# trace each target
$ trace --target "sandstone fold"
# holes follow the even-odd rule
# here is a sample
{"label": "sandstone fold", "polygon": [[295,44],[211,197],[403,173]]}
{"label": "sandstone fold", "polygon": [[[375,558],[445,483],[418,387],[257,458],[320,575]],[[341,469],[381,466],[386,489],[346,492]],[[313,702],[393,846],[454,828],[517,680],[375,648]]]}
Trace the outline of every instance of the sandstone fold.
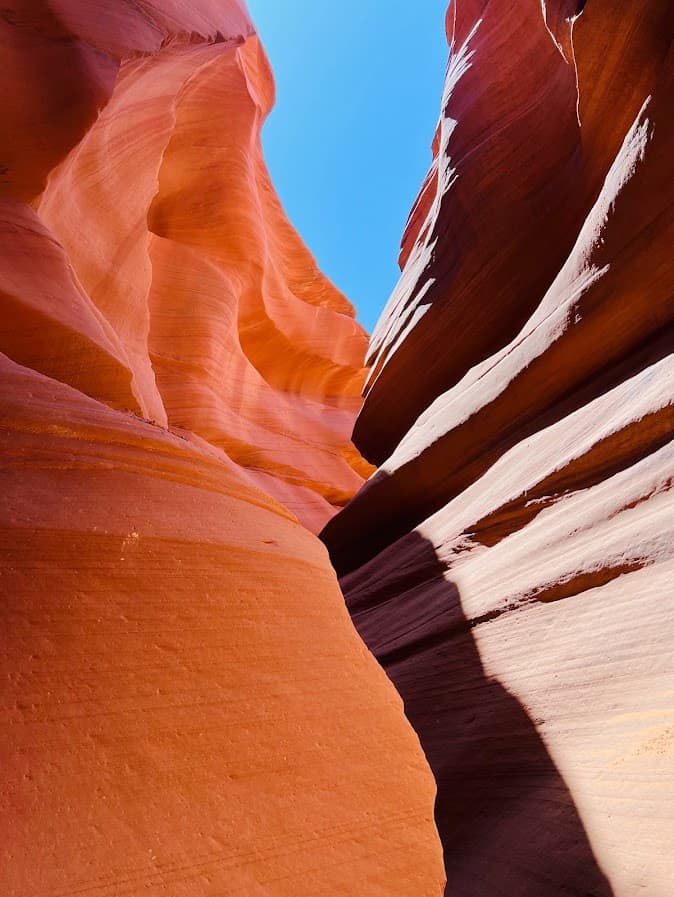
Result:
{"label": "sandstone fold", "polygon": [[[2,290],[9,303],[1,351],[116,407],[128,409],[162,426],[188,431],[225,451],[253,481],[287,505],[311,530],[318,531],[356,490],[371,469],[353,449],[349,439],[364,377],[365,333],[355,321],[351,305],[322,274],[286,218],[270,182],[260,148],[260,130],[275,98],[271,71],[242,3],[103,3],[93,15],[87,3],[16,2],[0,15],[6,73],[6,101],[0,181],[4,225],[14,237],[3,241]],[[15,332],[36,327],[33,349]],[[34,272],[31,258],[46,255],[43,268]]]}
{"label": "sandstone fold", "polygon": [[0,49],[3,65],[0,152],[0,634],[3,783],[0,787],[2,891],[9,897],[54,897],[58,895],[287,897],[350,894],[368,897],[439,897],[444,879],[432,809],[436,787],[397,694],[352,627],[328,555],[314,533],[351,497],[371,470],[349,440],[364,378],[366,338],[347,300],[325,278],[284,215],[261,156],[260,131],[275,96],[270,69],[243,2],[9,0],[0,12]]}
{"label": "sandstone fold", "polygon": [[674,745],[672,576],[674,572],[674,255],[674,119],[674,19],[669,2],[518,3],[454,0],[447,16],[450,56],[432,165],[406,227],[401,254],[402,276],[372,336],[365,404],[355,427],[355,443],[379,469],[323,533],[357,627],[396,685],[437,779],[436,810],[451,897],[478,897],[507,892],[523,897],[667,895],[672,889]]}

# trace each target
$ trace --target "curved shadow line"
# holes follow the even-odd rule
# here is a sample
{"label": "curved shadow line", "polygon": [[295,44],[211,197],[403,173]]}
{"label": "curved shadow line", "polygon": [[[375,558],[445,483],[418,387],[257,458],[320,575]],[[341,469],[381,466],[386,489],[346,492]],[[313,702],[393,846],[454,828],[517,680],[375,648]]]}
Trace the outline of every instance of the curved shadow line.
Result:
{"label": "curved shadow line", "polygon": [[518,701],[499,681],[486,676],[456,585],[444,578],[447,570],[428,541],[413,531],[365,567],[343,578],[342,587],[355,624],[362,638],[383,666],[404,701],[407,716],[418,735],[437,782],[435,817],[442,842],[447,876],[446,897],[612,897],[613,892],[594,855],[570,791],[529,715]]}

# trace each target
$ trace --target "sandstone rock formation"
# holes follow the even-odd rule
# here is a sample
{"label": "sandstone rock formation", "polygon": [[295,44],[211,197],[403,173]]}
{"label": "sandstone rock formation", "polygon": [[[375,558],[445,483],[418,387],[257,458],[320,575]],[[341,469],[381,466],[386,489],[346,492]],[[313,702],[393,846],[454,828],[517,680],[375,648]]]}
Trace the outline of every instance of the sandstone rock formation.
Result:
{"label": "sandstone rock formation", "polygon": [[561,0],[455,0],[448,13],[450,56],[432,166],[409,220],[401,249],[402,277],[372,337],[365,403],[356,426],[355,444],[380,468],[324,533],[356,626],[396,683],[437,778],[436,818],[443,841],[450,897],[578,897],[674,894],[674,702],[673,679],[674,475],[674,117],[674,7],[666,0],[572,3]]}
{"label": "sandstone rock formation", "polygon": [[274,93],[268,66],[241,0],[101,0],[7,0],[0,12],[1,83],[0,324],[0,556],[3,780],[0,789],[2,892],[8,897],[270,895],[438,896],[442,889],[442,862],[432,815],[434,783],[393,688],[353,630],[324,548],[313,534],[353,493],[369,469],[348,440],[363,380],[364,336],[348,303],[322,275],[284,216],[261,158],[259,134]]}
{"label": "sandstone rock formation", "polygon": [[[260,128],[274,100],[269,66],[241,3],[129,3],[112,0],[93,9],[89,3],[32,1],[5,8],[0,18],[7,75],[3,81],[6,116],[2,160],[3,294],[12,308],[1,328],[0,347],[8,356],[117,407],[128,409],[161,425],[188,430],[224,450],[266,491],[281,500],[315,531],[352,495],[369,469],[349,443],[363,381],[366,338],[347,300],[326,280],[288,222],[271,185],[260,150]],[[37,271],[31,260],[40,255],[46,262]]]}

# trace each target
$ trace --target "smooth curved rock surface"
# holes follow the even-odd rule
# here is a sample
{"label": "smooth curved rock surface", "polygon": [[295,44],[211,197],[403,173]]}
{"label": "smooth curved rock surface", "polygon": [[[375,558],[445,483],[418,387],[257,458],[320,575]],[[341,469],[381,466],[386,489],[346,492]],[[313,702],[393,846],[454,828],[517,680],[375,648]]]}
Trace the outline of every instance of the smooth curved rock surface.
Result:
{"label": "smooth curved rock surface", "polygon": [[451,51],[433,165],[410,217],[402,246],[403,275],[372,337],[366,400],[356,426],[356,443],[380,468],[323,533],[357,627],[400,691],[438,781],[436,817],[443,841],[450,897],[484,897],[504,893],[527,897],[666,895],[673,891],[674,753],[673,635],[674,513],[674,179],[674,10],[665,0],[636,3],[589,0],[579,18],[573,4],[534,1],[518,4],[456,0],[447,16]]}
{"label": "smooth curved rock surface", "polygon": [[173,897],[340,895],[439,897],[444,879],[433,814],[434,783],[398,696],[353,629],[325,549],[313,534],[357,489],[369,468],[349,441],[363,379],[366,338],[345,298],[325,279],[285,217],[264,166],[258,135],[274,97],[270,70],[242,2],[11,0],[0,11],[0,50],[3,62],[0,197],[0,580],[1,754],[0,815],[3,895],[15,897],[166,895]]}
{"label": "smooth curved rock surface", "polygon": [[399,699],[352,628],[324,548],[286,509],[249,485],[223,453],[107,407],[69,387],[3,358],[0,391],[2,456],[1,603],[3,676],[2,747],[3,893],[11,897],[43,897],[48,894],[160,895],[288,895],[326,893],[437,895],[441,890],[440,861],[432,826],[433,784],[413,733],[405,725]]}
{"label": "smooth curved rock surface", "polygon": [[[276,496],[316,532],[355,491],[371,469],[352,448],[350,436],[364,377],[365,337],[348,302],[322,274],[286,218],[270,182],[260,148],[260,131],[275,94],[269,66],[242,3],[104,3],[93,17],[90,4],[71,2],[48,4],[35,1],[6,8],[0,17],[5,61],[7,104],[0,194],[8,203],[30,202],[31,207],[7,206],[2,218],[15,236],[3,244],[2,289],[12,307],[0,348],[11,358],[164,426],[188,430],[226,451],[264,490]],[[31,355],[30,336],[16,340],[13,319],[30,332],[38,318],[43,322]],[[44,270],[35,271],[31,261],[38,254],[46,256]],[[83,362],[105,351],[104,367]],[[55,302],[39,278],[51,281]]]}

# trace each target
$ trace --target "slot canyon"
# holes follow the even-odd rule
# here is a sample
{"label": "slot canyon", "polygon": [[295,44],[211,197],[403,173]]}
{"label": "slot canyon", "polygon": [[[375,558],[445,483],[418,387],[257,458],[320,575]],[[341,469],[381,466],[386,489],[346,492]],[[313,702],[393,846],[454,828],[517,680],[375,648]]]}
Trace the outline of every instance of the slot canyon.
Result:
{"label": "slot canyon", "polygon": [[667,0],[452,0],[446,14],[448,61],[429,168],[401,237],[400,279],[369,338],[350,303],[324,274],[283,210],[263,157],[261,131],[276,98],[272,70],[244,0],[4,0],[0,11],[0,299],[0,652],[1,694],[0,883],[11,897],[674,897],[674,6]]}

